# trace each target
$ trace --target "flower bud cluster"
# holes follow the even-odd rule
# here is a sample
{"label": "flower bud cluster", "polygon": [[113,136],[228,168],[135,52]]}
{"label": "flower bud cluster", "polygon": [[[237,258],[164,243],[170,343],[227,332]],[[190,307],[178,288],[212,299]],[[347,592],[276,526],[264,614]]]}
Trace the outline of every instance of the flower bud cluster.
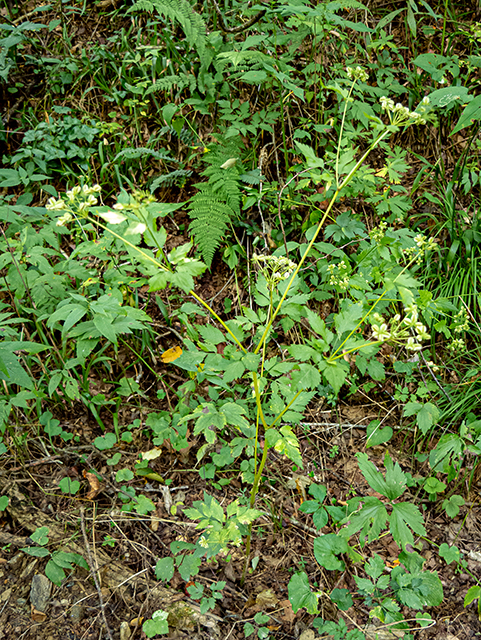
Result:
{"label": "flower bud cluster", "polygon": [[362,67],[358,66],[355,68],[347,67],[346,71],[349,79],[354,80],[359,80],[362,82],[366,82],[368,79],[368,74]]}
{"label": "flower bud cluster", "polygon": [[328,264],[327,269],[330,275],[329,280],[329,285],[337,286],[343,291],[347,290],[349,285],[348,268],[343,259],[339,263],[335,264]]}
{"label": "flower bud cluster", "polygon": [[454,331],[457,335],[469,329],[468,316],[467,312],[463,307],[453,318],[455,326]]}
{"label": "flower bud cluster", "polygon": [[271,291],[280,282],[290,277],[295,269],[297,265],[286,257],[282,256],[267,255],[262,255],[254,254],[252,258],[253,263],[258,265],[259,269],[266,279],[268,287]]}
{"label": "flower bud cluster", "polygon": [[98,202],[98,195],[102,188],[98,185],[89,186],[85,185],[81,186],[77,185],[70,190],[66,191],[65,198],[49,198],[45,209],[55,211],[65,211],[64,215],[59,218],[56,223],[57,226],[63,226],[72,220],[73,216],[85,217],[90,207],[95,206]]}
{"label": "flower bud cluster", "polygon": [[391,124],[397,126],[414,124],[419,125],[426,124],[426,118],[429,108],[429,98],[425,96],[415,111],[411,111],[400,103],[396,103],[390,98],[383,96],[380,99],[381,109],[387,113]]}
{"label": "flower bud cluster", "polygon": [[405,257],[409,260],[415,260],[416,264],[421,264],[425,255],[430,251],[436,248],[437,244],[434,238],[430,237],[427,241],[423,235],[419,234],[414,238],[415,245],[407,248],[403,250]]}
{"label": "flower bud cluster", "polygon": [[378,244],[381,242],[385,235],[385,232],[387,228],[387,222],[385,221],[380,221],[379,226],[371,230],[369,234],[371,239]]}
{"label": "flower bud cluster", "polygon": [[464,340],[460,338],[454,338],[448,346],[448,348],[453,354],[458,353],[462,353],[466,348],[466,344]]}
{"label": "flower bud cluster", "polygon": [[419,320],[418,306],[413,303],[404,307],[404,318],[401,319],[401,315],[397,314],[390,319],[389,323],[378,313],[373,313],[373,318],[374,322],[371,327],[372,331],[372,335],[375,340],[381,342],[393,342],[399,344],[404,343],[405,348],[409,351],[420,351],[422,348],[421,342],[429,339],[430,337],[426,327]]}

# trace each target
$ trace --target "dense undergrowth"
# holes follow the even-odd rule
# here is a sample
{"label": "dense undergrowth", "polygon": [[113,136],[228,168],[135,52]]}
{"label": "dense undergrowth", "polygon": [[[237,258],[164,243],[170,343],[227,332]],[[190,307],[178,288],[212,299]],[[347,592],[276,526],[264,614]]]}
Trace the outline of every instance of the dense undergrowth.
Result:
{"label": "dense undergrowth", "polygon": [[[264,511],[258,498],[274,452],[288,458],[298,473],[304,464],[300,443],[306,412],[366,398],[381,409],[366,430],[365,449],[385,445],[384,472],[379,471],[364,451],[356,453],[359,468],[375,494],[334,504],[313,477],[301,510],[319,531],[313,549],[317,563],[338,578],[348,563],[356,566],[355,590],[333,588],[327,595],[339,610],[338,620],[313,619],[315,629],[338,638],[365,638],[364,629],[347,627],[342,614],[361,601],[372,617],[407,638],[434,623],[433,612],[444,598],[437,572],[425,570],[418,540],[427,538],[422,498],[441,506],[448,518],[458,517],[477,478],[477,456],[481,453],[480,386],[479,187],[481,30],[470,3],[408,1],[406,5],[284,0],[256,5],[236,1],[138,0],[132,3],[62,2],[38,6],[13,0],[2,7],[0,70],[3,105],[0,229],[0,460],[3,467],[85,443],[85,437],[64,424],[82,406],[95,424],[92,446],[107,454],[122,511],[146,515],[156,506],[139,488],[138,477],[165,483],[154,467],[163,450],[195,452],[192,467],[212,489],[182,512],[199,525],[195,540],[172,542],[170,555],[158,560],[155,576],[168,583],[178,571],[205,613],[222,601],[223,581],[207,587],[195,580],[205,562],[228,562],[235,547],[246,548],[242,582],[257,566],[250,553],[253,528]],[[292,611],[319,614],[318,601],[326,594],[300,570],[288,582]],[[26,553],[48,557],[47,576],[60,585],[72,563],[84,566],[84,559],[59,549],[50,553],[40,533]],[[397,564],[389,568],[368,546],[382,535],[390,535],[400,548]],[[148,637],[168,632],[167,614],[158,611],[143,627]],[[245,635],[269,636],[268,616],[262,613],[243,627]],[[457,546],[440,545],[440,561],[467,566]],[[403,435],[410,472],[403,471],[389,442]],[[89,489],[66,476],[58,488],[74,500]],[[244,488],[221,505],[219,497],[235,476]],[[481,597],[480,581],[473,575],[466,605]],[[124,419],[127,404],[138,411],[132,424]],[[134,465],[126,462],[125,452],[140,452]]]}

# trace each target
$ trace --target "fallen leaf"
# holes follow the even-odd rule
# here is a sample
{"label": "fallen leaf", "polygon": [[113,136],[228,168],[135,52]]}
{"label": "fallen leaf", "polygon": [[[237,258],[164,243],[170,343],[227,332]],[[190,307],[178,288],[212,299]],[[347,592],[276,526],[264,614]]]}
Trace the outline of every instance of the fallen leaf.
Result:
{"label": "fallen leaf", "polygon": [[86,478],[90,486],[90,489],[86,496],[86,500],[93,500],[97,496],[101,489],[100,483],[96,475],[92,473],[84,471],[83,474],[84,478]]}
{"label": "fallen leaf", "polygon": [[183,352],[180,346],[175,346],[171,348],[162,353],[160,357],[163,363],[170,363],[174,361],[181,356]]}

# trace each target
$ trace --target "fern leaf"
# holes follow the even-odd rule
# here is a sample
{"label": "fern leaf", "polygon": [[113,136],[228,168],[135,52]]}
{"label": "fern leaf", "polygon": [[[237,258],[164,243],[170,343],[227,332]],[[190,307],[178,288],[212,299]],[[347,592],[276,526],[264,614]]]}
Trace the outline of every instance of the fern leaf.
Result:
{"label": "fern leaf", "polygon": [[199,192],[192,198],[189,206],[191,220],[190,229],[193,234],[202,254],[205,263],[210,267],[215,251],[218,246],[228,224],[235,216],[234,212],[227,203],[221,200],[208,183],[198,184]]}
{"label": "fern leaf", "polygon": [[165,160],[172,161],[173,159],[170,154],[143,147],[136,148],[126,148],[119,152],[115,157],[114,162],[120,158],[131,159],[137,159],[141,157],[147,157],[145,156],[153,157],[160,160]]}
{"label": "fern leaf", "polygon": [[137,0],[133,6],[129,11],[135,11],[142,10],[151,11],[155,10],[162,16],[180,24],[190,45],[195,47],[202,61],[204,59],[206,40],[206,24],[200,15],[194,11],[187,0]]}

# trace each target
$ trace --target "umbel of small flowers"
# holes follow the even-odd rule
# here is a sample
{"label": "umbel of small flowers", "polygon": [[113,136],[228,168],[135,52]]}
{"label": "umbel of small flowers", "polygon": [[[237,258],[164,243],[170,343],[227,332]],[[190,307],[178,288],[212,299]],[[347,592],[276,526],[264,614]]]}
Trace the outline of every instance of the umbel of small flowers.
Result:
{"label": "umbel of small flowers", "polygon": [[90,186],[86,185],[81,186],[77,185],[65,193],[65,198],[49,198],[46,205],[46,210],[61,211],[65,212],[56,222],[56,226],[64,226],[75,217],[85,217],[88,213],[89,208],[96,205],[98,202],[97,194],[101,193],[101,187],[97,185]]}
{"label": "umbel of small flowers", "polygon": [[285,256],[263,255],[254,254],[252,258],[252,262],[259,267],[260,272],[264,275],[267,283],[267,287],[272,291],[276,287],[278,283],[290,277],[295,269],[297,265]]}
{"label": "umbel of small flowers", "polygon": [[424,324],[421,323],[418,318],[419,314],[417,305],[413,303],[404,307],[404,318],[401,319],[401,315],[397,314],[387,321],[378,313],[373,313],[373,318],[374,322],[371,327],[373,339],[380,342],[391,342],[400,345],[404,344],[405,348],[409,351],[417,352],[421,350],[422,346],[421,342],[429,339],[430,337]]}
{"label": "umbel of small flowers", "polygon": [[415,111],[411,111],[406,107],[399,103],[394,103],[393,99],[382,96],[380,99],[381,109],[387,113],[391,125],[399,126],[415,124],[417,125],[426,124],[430,101],[427,96],[423,98]]}

